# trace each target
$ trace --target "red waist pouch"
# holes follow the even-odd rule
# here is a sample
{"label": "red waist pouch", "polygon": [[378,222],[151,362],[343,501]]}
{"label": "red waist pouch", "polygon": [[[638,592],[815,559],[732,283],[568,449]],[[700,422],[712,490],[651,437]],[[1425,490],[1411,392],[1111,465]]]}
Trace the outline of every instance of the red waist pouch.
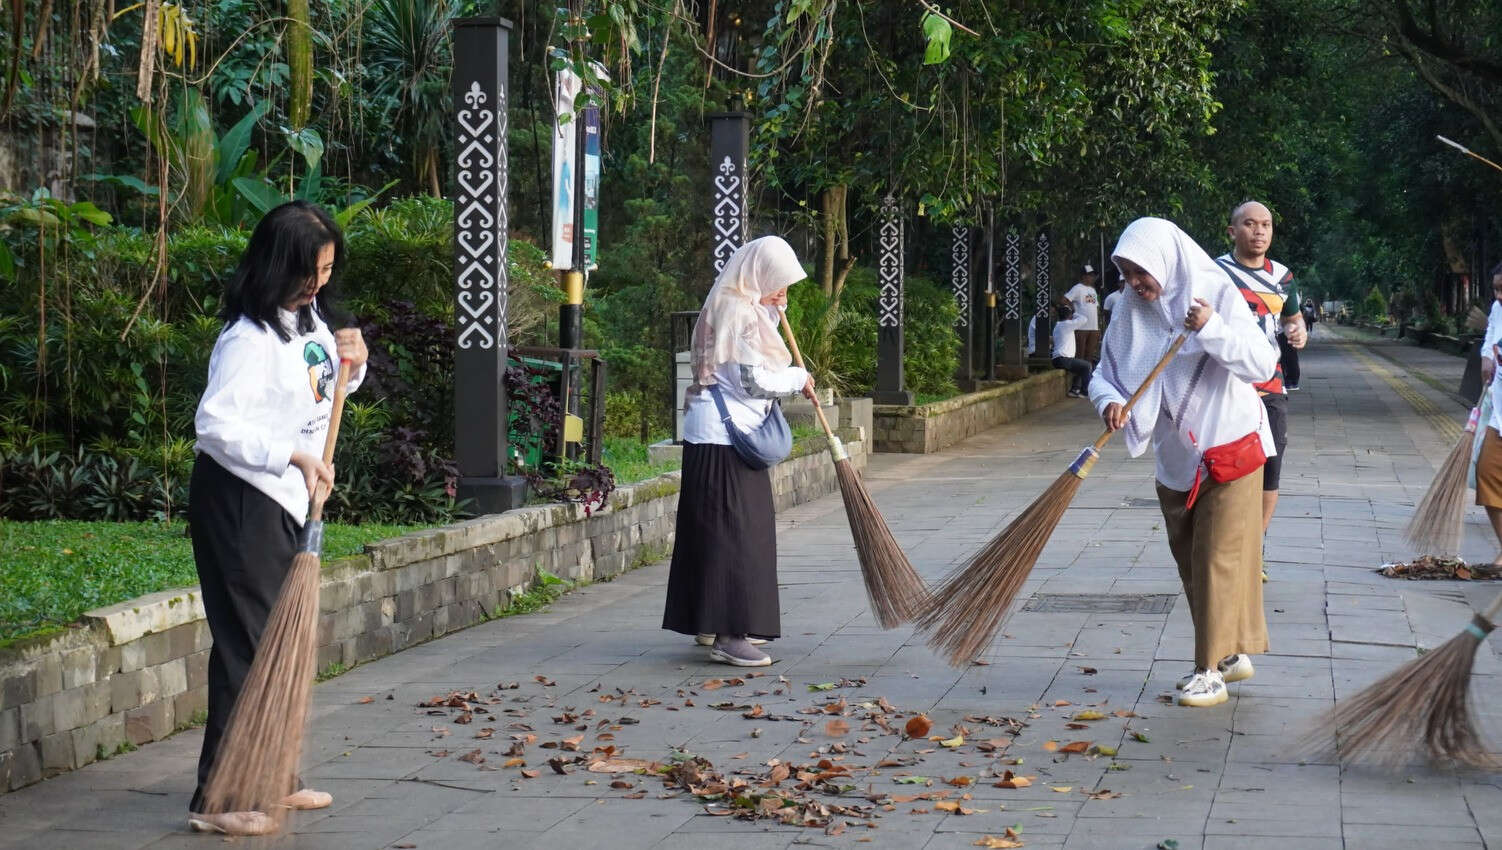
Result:
{"label": "red waist pouch", "polygon": [[1198,494],[1203,473],[1207,470],[1211,480],[1220,483],[1224,483],[1237,480],[1260,469],[1267,461],[1258,431],[1253,431],[1234,441],[1209,448],[1203,453],[1201,467],[1197,469],[1195,481],[1186,502],[1186,509],[1192,508]]}

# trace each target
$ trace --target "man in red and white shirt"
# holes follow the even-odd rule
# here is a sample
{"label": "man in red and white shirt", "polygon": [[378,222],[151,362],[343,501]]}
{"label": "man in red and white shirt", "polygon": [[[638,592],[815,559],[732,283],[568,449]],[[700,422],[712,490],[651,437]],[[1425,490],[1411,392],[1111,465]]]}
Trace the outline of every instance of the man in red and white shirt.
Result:
{"label": "man in red and white shirt", "polygon": [[[1248,199],[1232,209],[1227,232],[1233,242],[1233,251],[1216,259],[1230,276],[1265,332],[1270,343],[1277,349],[1280,329],[1293,349],[1302,349],[1307,341],[1307,333],[1294,289],[1292,273],[1287,267],[1268,258],[1267,253],[1273,233],[1272,216],[1267,206]],[[1272,378],[1254,385],[1262,399],[1277,451],[1276,456],[1269,458],[1263,470],[1262,527],[1265,536],[1277,504],[1281,467],[1287,442],[1287,396],[1281,363]]]}

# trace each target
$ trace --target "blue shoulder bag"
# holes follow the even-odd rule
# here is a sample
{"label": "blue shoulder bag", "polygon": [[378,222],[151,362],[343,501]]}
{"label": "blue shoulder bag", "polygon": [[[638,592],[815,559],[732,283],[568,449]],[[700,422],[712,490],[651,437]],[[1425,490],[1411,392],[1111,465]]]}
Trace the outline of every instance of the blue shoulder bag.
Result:
{"label": "blue shoulder bag", "polygon": [[737,428],[728,411],[720,389],[715,383],[707,388],[713,397],[720,416],[735,450],[745,464],[755,470],[767,469],[783,460],[790,454],[792,446],[792,436],[790,428],[781,410],[780,403],[774,400],[768,414],[760,426],[745,434]]}

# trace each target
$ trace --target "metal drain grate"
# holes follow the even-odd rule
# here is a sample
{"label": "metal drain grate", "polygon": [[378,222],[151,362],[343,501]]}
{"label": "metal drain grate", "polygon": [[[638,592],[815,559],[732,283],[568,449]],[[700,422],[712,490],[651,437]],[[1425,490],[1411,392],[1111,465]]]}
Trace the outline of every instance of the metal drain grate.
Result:
{"label": "metal drain grate", "polygon": [[1176,594],[1063,594],[1035,593],[1024,603],[1022,611],[1055,613],[1068,612],[1155,614],[1165,614],[1171,611]]}

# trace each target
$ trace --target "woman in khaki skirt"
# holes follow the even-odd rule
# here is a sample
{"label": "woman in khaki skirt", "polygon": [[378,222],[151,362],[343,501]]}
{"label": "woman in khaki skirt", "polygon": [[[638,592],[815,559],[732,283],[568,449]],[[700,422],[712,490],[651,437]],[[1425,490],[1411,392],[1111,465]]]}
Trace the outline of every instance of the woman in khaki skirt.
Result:
{"label": "woman in khaki skirt", "polygon": [[[1129,454],[1139,456],[1150,444],[1155,452],[1157,488],[1170,545],[1189,605],[1195,632],[1195,669],[1180,682],[1179,705],[1203,707],[1227,701],[1226,682],[1249,678],[1253,671],[1248,654],[1268,651],[1260,575],[1261,523],[1261,474],[1254,474],[1275,450],[1262,405],[1249,382],[1267,380],[1277,365],[1278,353],[1259,328],[1231,280],[1199,246],[1170,221],[1146,217],[1133,222],[1123,233],[1112,255],[1126,283],[1103,340],[1101,359],[1090,385],[1090,397],[1109,429],[1124,429]],[[1125,401],[1144,381],[1179,333],[1188,333],[1187,342],[1127,416],[1122,414]]]}

